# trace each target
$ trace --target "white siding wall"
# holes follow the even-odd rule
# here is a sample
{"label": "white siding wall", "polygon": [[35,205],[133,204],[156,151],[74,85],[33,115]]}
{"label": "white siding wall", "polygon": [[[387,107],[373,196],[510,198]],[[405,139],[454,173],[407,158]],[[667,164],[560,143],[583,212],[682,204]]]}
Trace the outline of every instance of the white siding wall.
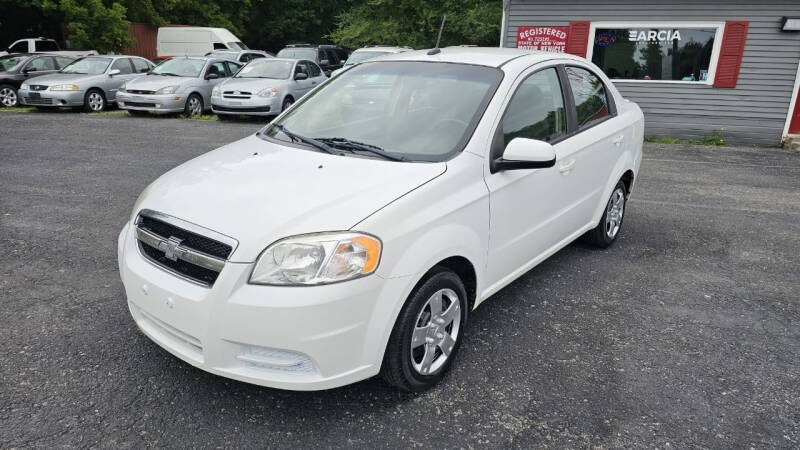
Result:
{"label": "white siding wall", "polygon": [[737,87],[732,89],[714,88],[708,85],[614,82],[622,94],[640,105],[646,116],[646,135],[698,138],[722,129],[726,140],[736,143],[778,145],[782,136],[800,58],[800,32],[780,32],[780,21],[783,16],[800,17],[800,0],[662,0],[615,0],[611,1],[573,0],[511,0],[506,35],[506,47],[516,46],[516,31],[518,26],[539,25],[564,26],[575,20],[603,21],[700,22],[735,20],[749,20],[749,29]]}

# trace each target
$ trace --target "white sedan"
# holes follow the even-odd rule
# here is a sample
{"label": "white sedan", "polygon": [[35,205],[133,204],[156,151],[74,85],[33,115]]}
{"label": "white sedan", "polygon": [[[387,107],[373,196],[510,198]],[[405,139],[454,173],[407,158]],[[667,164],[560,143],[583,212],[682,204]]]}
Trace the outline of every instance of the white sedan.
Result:
{"label": "white sedan", "polygon": [[638,105],[625,100],[597,67],[578,56],[507,49],[458,48],[408,52],[362,63],[312,91],[259,132],[187,162],[157,179],[141,194],[118,240],[119,266],[132,316],[144,334],[177,357],[206,371],[250,383],[292,390],[330,389],[380,374],[392,385],[408,391],[424,390],[442,379],[459,349],[470,312],[500,289],[579,237],[601,248],[617,240],[642,156],[643,117]]}

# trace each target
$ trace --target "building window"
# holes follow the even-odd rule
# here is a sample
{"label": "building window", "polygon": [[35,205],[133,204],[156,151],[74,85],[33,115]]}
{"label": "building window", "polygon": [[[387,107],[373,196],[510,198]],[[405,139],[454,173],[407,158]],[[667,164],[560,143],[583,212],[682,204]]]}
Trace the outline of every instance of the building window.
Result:
{"label": "building window", "polygon": [[597,24],[593,26],[594,30],[591,48],[591,60],[603,70],[609,78],[616,80],[654,81],[701,83],[711,84],[718,55],[718,46],[722,25],[715,24],[684,26],[645,23],[620,26]]}

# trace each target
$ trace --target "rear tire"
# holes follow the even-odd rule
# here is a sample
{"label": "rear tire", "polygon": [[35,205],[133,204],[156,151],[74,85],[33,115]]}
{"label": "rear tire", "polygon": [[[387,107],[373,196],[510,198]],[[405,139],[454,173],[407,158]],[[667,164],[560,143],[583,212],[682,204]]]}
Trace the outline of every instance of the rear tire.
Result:
{"label": "rear tire", "polygon": [[107,101],[105,96],[101,90],[96,88],[92,88],[87,91],[84,98],[84,104],[83,106],[84,112],[101,112],[107,110]]}
{"label": "rear tire", "polygon": [[18,90],[11,85],[6,84],[2,84],[0,87],[0,107],[15,107],[19,105]]}
{"label": "rear tire", "polygon": [[619,235],[623,222],[627,196],[627,190],[624,182],[620,180],[615,187],[611,195],[606,204],[605,210],[598,226],[586,233],[582,238],[583,241],[600,248],[605,248],[611,245],[616,240]]}
{"label": "rear tire", "polygon": [[383,379],[389,384],[401,390],[413,392],[425,390],[437,384],[449,369],[459,349],[468,315],[467,293],[463,283],[456,273],[444,267],[435,267],[425,280],[421,282],[409,296],[396,321],[386,348],[380,373]]}

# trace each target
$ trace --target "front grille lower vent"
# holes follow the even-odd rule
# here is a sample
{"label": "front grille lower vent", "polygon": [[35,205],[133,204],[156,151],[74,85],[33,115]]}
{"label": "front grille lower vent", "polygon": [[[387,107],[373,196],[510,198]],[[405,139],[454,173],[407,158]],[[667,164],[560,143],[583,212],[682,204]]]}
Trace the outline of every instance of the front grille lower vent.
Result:
{"label": "front grille lower vent", "polygon": [[216,280],[237,243],[234,239],[167,215],[149,210],[143,210],[136,219],[136,236],[143,256],[158,265],[182,277],[206,286],[212,286]]}

